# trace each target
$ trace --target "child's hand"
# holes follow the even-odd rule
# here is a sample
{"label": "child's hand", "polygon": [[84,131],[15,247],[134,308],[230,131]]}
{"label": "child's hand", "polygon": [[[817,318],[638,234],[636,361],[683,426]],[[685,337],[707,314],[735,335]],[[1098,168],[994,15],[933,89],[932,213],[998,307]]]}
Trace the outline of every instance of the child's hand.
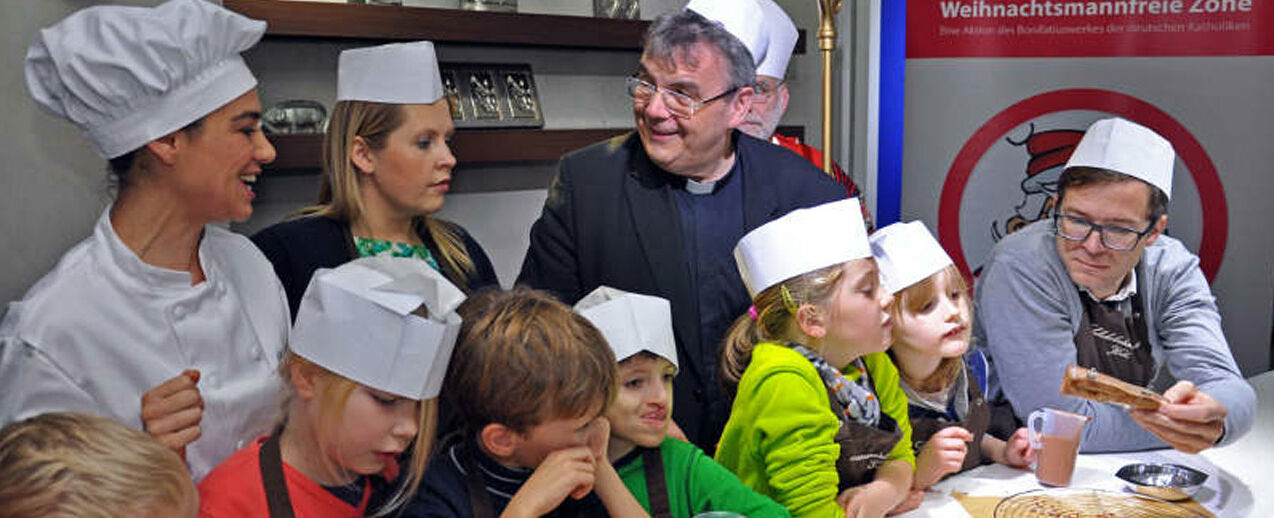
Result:
{"label": "child's hand", "polygon": [[508,509],[515,512],[517,516],[543,516],[557,507],[568,497],[581,499],[591,492],[594,484],[595,464],[592,450],[588,447],[582,446],[554,451],[550,453],[513,497],[508,505]]}
{"label": "child's hand", "polygon": [[610,424],[607,418],[599,416],[592,424],[587,437],[587,445],[593,454],[595,462],[609,462],[608,457],[608,445],[610,434]]}
{"label": "child's hand", "polygon": [[1031,447],[1026,428],[1019,428],[1015,432],[1005,443],[1004,454],[1004,464],[1012,467],[1021,468],[1027,467],[1032,460],[1034,460],[1035,453]]}
{"label": "child's hand", "polygon": [[925,444],[916,459],[916,470],[912,485],[913,489],[924,489],[934,484],[947,474],[958,472],[962,465],[967,452],[967,442],[972,440],[973,436],[967,429],[956,426],[951,426],[935,432]]}
{"label": "child's hand", "polygon": [[900,503],[887,513],[891,515],[901,514],[918,508],[923,503],[924,495],[924,490],[917,489],[913,489],[908,492],[907,497]]}
{"label": "child's hand", "polygon": [[838,503],[845,507],[847,518],[879,518],[884,516],[894,508],[898,499],[891,486],[880,481],[873,482],[849,488],[842,492],[837,499]]}
{"label": "child's hand", "polygon": [[184,461],[186,446],[200,437],[203,403],[197,385],[201,373],[194,369],[187,369],[180,374],[147,391],[141,398],[141,419],[145,431],[163,445],[177,452]]}

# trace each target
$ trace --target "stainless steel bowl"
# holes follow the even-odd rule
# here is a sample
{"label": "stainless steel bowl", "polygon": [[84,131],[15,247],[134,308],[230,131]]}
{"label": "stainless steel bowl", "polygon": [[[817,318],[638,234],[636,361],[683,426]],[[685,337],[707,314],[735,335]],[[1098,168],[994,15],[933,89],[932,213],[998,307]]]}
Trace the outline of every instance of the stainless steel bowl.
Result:
{"label": "stainless steel bowl", "polygon": [[1125,465],[1116,473],[1117,477],[1129,484],[1130,488],[1139,493],[1166,500],[1181,500],[1191,497],[1208,478],[1207,474],[1189,467],[1175,464],[1147,463]]}

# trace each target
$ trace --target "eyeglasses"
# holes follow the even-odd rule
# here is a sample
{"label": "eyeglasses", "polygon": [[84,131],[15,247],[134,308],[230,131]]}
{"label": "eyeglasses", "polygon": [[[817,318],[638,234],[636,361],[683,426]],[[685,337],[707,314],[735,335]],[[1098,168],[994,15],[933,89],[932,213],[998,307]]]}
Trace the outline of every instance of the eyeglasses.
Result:
{"label": "eyeglasses", "polygon": [[1065,214],[1055,213],[1053,219],[1055,235],[1071,241],[1084,242],[1094,230],[1099,233],[1101,245],[1109,249],[1119,251],[1125,251],[1133,249],[1143,236],[1149,233],[1154,225],[1153,221],[1144,229],[1140,231],[1121,226],[1105,225],[1096,224],[1080,217]]}
{"label": "eyeglasses", "polygon": [[662,94],[662,100],[669,111],[676,117],[686,119],[690,118],[699,109],[717,100],[724,98],[738,90],[737,85],[714,97],[704,100],[697,100],[686,94],[656,85],[634,76],[626,78],[627,93],[638,103],[646,104],[650,102],[656,93]]}

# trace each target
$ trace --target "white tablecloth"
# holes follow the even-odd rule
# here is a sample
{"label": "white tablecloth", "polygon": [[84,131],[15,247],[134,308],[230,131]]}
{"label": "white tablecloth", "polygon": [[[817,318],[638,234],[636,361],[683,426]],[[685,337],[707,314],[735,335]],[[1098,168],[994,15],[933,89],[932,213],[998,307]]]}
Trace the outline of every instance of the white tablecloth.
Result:
{"label": "white tablecloth", "polygon": [[[1070,487],[1103,489],[1122,491],[1125,484],[1113,475],[1123,465],[1136,462],[1170,462],[1193,467],[1211,475],[1195,496],[1196,500],[1219,517],[1274,517],[1274,370],[1249,379],[1257,391],[1258,403],[1255,425],[1249,433],[1238,441],[1225,447],[1209,449],[1196,456],[1171,450],[1110,454],[1083,454],[1079,456]],[[930,489],[920,509],[901,515],[907,518],[934,517],[965,517],[970,516],[949,493],[956,491],[976,496],[1007,496],[1023,491],[1045,487],[1037,483],[1033,473],[994,464],[980,467],[944,480]]]}

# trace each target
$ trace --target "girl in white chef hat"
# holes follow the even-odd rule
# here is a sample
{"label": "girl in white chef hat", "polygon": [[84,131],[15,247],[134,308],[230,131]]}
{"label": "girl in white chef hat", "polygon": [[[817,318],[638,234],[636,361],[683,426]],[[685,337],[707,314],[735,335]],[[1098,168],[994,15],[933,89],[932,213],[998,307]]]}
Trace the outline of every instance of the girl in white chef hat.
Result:
{"label": "girl in white chef hat", "polygon": [[795,516],[884,516],[909,494],[914,461],[906,399],[898,385],[898,372],[884,353],[889,344],[891,295],[882,290],[857,199],[850,199],[793,211],[746,234],[735,248],[735,260],[755,305],[730,329],[723,347],[722,379],[736,394],[715,458],[752,487],[782,504]]}
{"label": "girl in white chef hat", "polygon": [[[342,516],[385,515],[399,508],[417,489],[434,439],[438,394],[461,321],[453,311],[465,298],[462,292],[425,264],[412,258],[362,258],[337,268],[317,271],[304,296],[281,372],[288,386],[285,421],[273,435],[259,438],[215,468],[199,486],[201,516],[277,516],[280,509],[290,509],[297,516]],[[399,455],[411,450],[401,481]],[[369,508],[372,501],[385,502],[376,509]]]}
{"label": "girl in white chef hat", "polygon": [[972,318],[971,298],[965,280],[946,253],[920,221],[889,225],[870,236],[873,250],[885,289],[894,295],[891,356],[900,372],[901,386],[908,397],[913,434],[913,447],[917,455],[912,497],[918,505],[922,491],[949,474],[969,469],[991,461],[1019,468],[1027,466],[1032,455],[1025,428],[1019,428],[1007,442],[986,433],[992,416],[985,394],[988,365],[980,352],[969,353]]}

